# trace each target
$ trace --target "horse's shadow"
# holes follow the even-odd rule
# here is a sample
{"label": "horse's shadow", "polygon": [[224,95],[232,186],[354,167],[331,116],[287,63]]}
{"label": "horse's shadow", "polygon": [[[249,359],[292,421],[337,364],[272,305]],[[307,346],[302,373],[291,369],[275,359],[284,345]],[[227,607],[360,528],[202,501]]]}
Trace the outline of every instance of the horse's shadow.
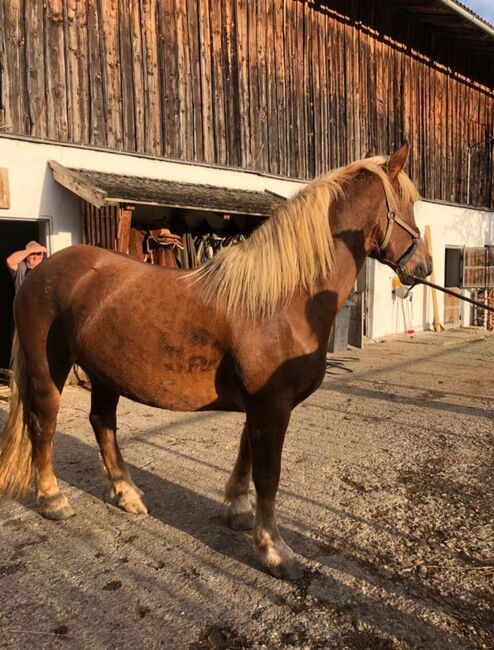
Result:
{"label": "horse's shadow", "polygon": [[[250,534],[235,532],[226,526],[221,503],[169,480],[150,471],[128,463],[128,467],[134,482],[144,493],[144,500],[149,510],[150,516],[164,524],[187,533],[217,552],[228,555],[234,559],[261,570],[261,565],[257,561],[250,544]],[[56,473],[59,478],[78,489],[106,503],[111,503],[109,492],[109,484],[105,476],[98,471],[98,447],[89,445],[76,438],[64,433],[57,433],[56,456],[65,460],[56,462]],[[126,514],[115,507],[115,512],[121,512],[122,517],[136,518],[136,515]],[[72,462],[76,457],[77,463]]]}
{"label": "horse's shadow", "polygon": [[[232,531],[225,525],[222,503],[137,466],[129,464],[132,477],[144,493],[151,517],[194,538],[214,551],[258,571],[270,580],[252,549],[250,533]],[[337,612],[352,609],[354,617],[377,624],[385,634],[403,633],[403,621],[407,619],[409,630],[420,630],[422,636],[431,642],[455,647],[461,639],[435,626],[425,618],[400,611],[388,602],[377,603],[372,599],[367,598],[356,589],[320,572],[307,569],[304,578],[295,584],[295,592],[305,594],[313,587],[320,598],[320,606],[329,606]],[[396,576],[384,566],[385,562],[377,557],[374,565],[363,567],[357,557],[339,552],[322,553],[317,543],[305,534],[286,526],[280,526],[283,537],[295,551],[328,567],[340,567],[342,561],[349,576],[361,577],[363,569],[366,581],[399,597],[405,594],[413,599],[432,600],[431,608],[438,612],[458,609],[464,617],[469,612],[473,616],[475,606],[449,598],[444,600],[438,591],[412,577]],[[67,434],[57,434],[57,450],[64,460],[57,462],[57,474],[65,482],[101,501],[109,502],[106,477],[97,475],[98,456],[97,448]],[[282,600],[286,606],[294,606],[294,612],[303,605],[305,599],[291,599],[289,594],[268,589],[268,582],[264,582],[266,596],[276,602]],[[491,621],[492,611],[484,613]],[[135,517],[121,512],[122,517]]]}

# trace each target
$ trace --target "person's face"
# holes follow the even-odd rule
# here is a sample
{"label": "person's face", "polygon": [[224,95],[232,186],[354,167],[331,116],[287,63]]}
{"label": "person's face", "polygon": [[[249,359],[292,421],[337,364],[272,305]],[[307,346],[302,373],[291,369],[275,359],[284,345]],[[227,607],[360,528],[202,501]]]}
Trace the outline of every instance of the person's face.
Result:
{"label": "person's face", "polygon": [[43,253],[41,252],[32,252],[26,259],[26,263],[28,267],[28,268],[32,269],[36,267],[43,259]]}

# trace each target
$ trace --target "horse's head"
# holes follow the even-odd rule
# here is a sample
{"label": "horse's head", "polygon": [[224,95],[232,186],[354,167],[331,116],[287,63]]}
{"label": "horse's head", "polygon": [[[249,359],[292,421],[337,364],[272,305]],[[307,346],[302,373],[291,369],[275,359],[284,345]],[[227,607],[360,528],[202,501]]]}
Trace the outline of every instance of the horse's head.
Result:
{"label": "horse's head", "polygon": [[392,197],[386,191],[384,206],[379,217],[375,247],[372,256],[394,269],[403,283],[408,285],[413,284],[413,276],[425,279],[432,271],[432,258],[428,253],[424,242],[416,225],[413,210],[414,200],[413,185],[406,175],[402,174],[409,152],[409,145],[406,143],[389,157],[386,168],[387,173],[393,189]]}

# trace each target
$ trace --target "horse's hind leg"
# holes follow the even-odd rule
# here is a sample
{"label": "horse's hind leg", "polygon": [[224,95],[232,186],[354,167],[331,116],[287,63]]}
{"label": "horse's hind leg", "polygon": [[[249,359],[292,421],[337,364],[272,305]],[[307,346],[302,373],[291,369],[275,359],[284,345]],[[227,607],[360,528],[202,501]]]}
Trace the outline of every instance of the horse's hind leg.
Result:
{"label": "horse's hind leg", "polygon": [[248,432],[252,457],[252,472],[256,493],[256,510],[253,534],[254,547],[267,569],[276,577],[293,580],[302,576],[303,572],[297,561],[294,553],[282,538],[277,525],[275,513],[275,500],[279,483],[283,442],[291,411],[284,406],[270,407],[264,405],[259,408],[251,408],[247,414]]}
{"label": "horse's hind leg", "polygon": [[62,520],[69,518],[75,514],[67,499],[60,491],[53,469],[53,443],[62,389],[70,368],[70,359],[60,357],[57,362],[51,359],[50,369],[37,367],[31,371],[32,384],[31,411],[31,420],[30,424],[33,449],[33,465],[35,472],[36,495],[39,501],[41,514],[49,519]]}
{"label": "horse's hind leg", "polygon": [[254,518],[248,494],[252,467],[250,445],[247,430],[247,425],[245,425],[241,437],[238,455],[234,468],[225,488],[225,501],[227,504],[227,511],[226,516],[228,524],[233,530],[252,530]]}
{"label": "horse's hind leg", "polygon": [[118,506],[129,513],[147,513],[147,509],[141,499],[142,493],[133,483],[117,443],[116,434],[116,411],[119,395],[103,384],[97,379],[91,376],[91,404],[90,421],[100,448],[102,459],[111,483],[111,494],[116,498]]}

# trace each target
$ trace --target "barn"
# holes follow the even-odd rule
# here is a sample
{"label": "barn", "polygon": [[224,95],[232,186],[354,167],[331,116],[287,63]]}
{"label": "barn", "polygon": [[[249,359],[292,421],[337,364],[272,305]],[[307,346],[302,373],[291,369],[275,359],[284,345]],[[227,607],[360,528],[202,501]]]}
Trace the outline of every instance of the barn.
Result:
{"label": "barn", "polygon": [[[412,148],[408,171],[423,197],[415,212],[419,227],[429,226],[437,283],[448,281],[460,291],[488,289],[488,259],[481,251],[494,237],[494,27],[454,0],[175,0],[51,0],[41,3],[10,0],[0,3],[0,281],[1,314],[10,314],[14,290],[3,260],[33,238],[45,243],[50,252],[81,242],[127,251],[136,246],[151,261],[192,266],[217,248],[247,236],[269,214],[273,205],[294,193],[304,182],[333,168],[363,157],[369,149],[388,154],[407,138]],[[427,289],[414,288],[414,299],[396,297],[392,271],[370,260],[361,271],[353,298],[351,343],[432,325],[432,301]],[[439,295],[438,308],[445,325],[471,324],[470,310]],[[476,247],[481,280],[468,283],[455,269],[465,263],[464,246]],[[0,365],[7,365],[13,321],[7,315],[0,323]]]}

